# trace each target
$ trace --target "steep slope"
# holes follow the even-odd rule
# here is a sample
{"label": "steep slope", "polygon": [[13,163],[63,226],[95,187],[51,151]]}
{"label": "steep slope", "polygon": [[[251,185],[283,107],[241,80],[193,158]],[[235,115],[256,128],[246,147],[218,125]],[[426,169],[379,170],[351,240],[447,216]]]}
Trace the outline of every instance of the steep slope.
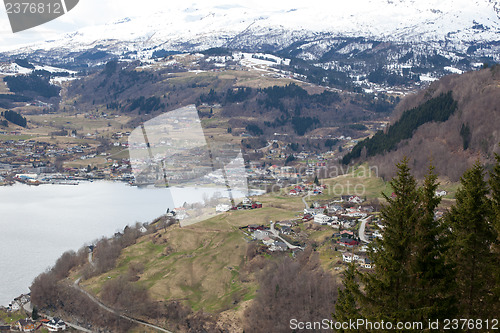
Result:
{"label": "steep slope", "polygon": [[[500,97],[500,65],[482,70],[458,75],[446,76],[430,85],[428,89],[406,98],[398,106],[393,127],[409,109],[419,110],[419,106],[423,105],[427,102],[451,91],[452,98],[456,102],[457,108],[453,114],[444,122],[431,121],[420,126],[415,130],[411,129],[411,138],[400,142],[395,150],[386,149],[390,151],[368,158],[371,164],[378,165],[381,175],[386,176],[392,175],[394,163],[401,159],[404,155],[409,157],[413,168],[422,176],[431,158],[439,174],[447,176],[454,181],[477,159],[487,164],[492,162],[493,152],[499,152],[500,132],[500,110],[498,106],[498,101]],[[358,145],[364,145],[374,140],[370,140]],[[386,133],[394,132],[389,128]],[[434,112],[441,112],[439,108]]]}

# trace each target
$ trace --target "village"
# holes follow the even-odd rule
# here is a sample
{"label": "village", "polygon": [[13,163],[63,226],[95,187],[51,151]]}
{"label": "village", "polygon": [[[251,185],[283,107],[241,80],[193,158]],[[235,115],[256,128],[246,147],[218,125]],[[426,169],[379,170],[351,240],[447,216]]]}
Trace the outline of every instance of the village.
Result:
{"label": "village", "polygon": [[21,295],[13,300],[7,307],[0,307],[0,332],[13,332],[17,331],[24,332],[31,332],[38,331],[43,332],[76,331],[67,325],[62,319],[55,317],[39,315],[36,309],[31,309],[30,297],[30,293]]}
{"label": "village", "polygon": [[[303,230],[311,229],[320,231],[331,230],[331,234],[328,239],[328,243],[331,250],[341,253],[342,263],[348,263],[355,262],[363,268],[369,269],[373,266],[367,255],[369,243],[378,237],[382,237],[383,224],[378,217],[379,213],[370,205],[363,205],[364,200],[358,196],[343,196],[337,200],[326,203],[313,202],[312,207],[307,207],[294,220],[276,221],[270,221],[269,225],[249,225],[241,229],[247,237],[261,244],[263,253],[282,252],[288,251],[293,254],[304,249],[307,245],[308,241]],[[294,195],[298,191],[308,193],[320,193],[321,186],[311,186],[301,185],[297,185],[290,191],[290,195]]]}
{"label": "village", "polygon": [[[355,264],[364,269],[373,269],[373,264],[369,257],[370,244],[379,238],[383,238],[383,233],[385,225],[380,216],[380,205],[374,205],[365,198],[355,195],[344,195],[332,200],[311,200],[314,196],[322,194],[326,186],[313,183],[304,183],[287,188],[287,195],[291,197],[301,196],[305,206],[302,212],[294,219],[278,221],[269,221],[263,224],[250,224],[240,228],[247,240],[257,242],[261,253],[268,254],[279,252],[288,252],[295,256],[296,251],[301,251],[309,245],[316,249],[320,244],[309,239],[315,233],[320,233],[327,236],[322,245],[328,249],[330,253],[334,253],[339,259],[335,264],[334,270],[340,270],[342,265]],[[447,191],[439,190],[435,195],[440,196],[446,195]],[[436,210],[436,217],[442,216],[443,210]],[[305,200],[311,201],[310,206]]]}
{"label": "village", "polygon": [[[109,153],[103,152],[87,144],[67,144],[63,146],[34,140],[30,140],[12,140],[0,141],[0,185],[8,185],[16,181],[31,185],[50,184],[58,183],[63,184],[75,184],[80,180],[89,180],[98,179],[130,181],[133,177],[131,173],[129,158],[116,159],[111,157]],[[99,167],[90,162],[86,162],[100,157],[105,164]],[[77,161],[80,167],[63,165],[67,161]]]}

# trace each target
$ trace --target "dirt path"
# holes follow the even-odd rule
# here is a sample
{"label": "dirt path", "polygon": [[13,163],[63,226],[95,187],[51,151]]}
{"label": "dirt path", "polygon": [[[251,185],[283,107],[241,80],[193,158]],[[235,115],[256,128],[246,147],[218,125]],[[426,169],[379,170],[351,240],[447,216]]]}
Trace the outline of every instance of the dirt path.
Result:
{"label": "dirt path", "polygon": [[125,315],[116,310],[111,308],[104,304],[99,300],[79,286],[79,281],[80,283],[81,278],[79,278],[74,282],[73,287],[86,295],[90,299],[96,304],[103,309],[122,318],[137,324],[149,327],[165,333],[174,333],[165,329],[141,320],[135,319]]}

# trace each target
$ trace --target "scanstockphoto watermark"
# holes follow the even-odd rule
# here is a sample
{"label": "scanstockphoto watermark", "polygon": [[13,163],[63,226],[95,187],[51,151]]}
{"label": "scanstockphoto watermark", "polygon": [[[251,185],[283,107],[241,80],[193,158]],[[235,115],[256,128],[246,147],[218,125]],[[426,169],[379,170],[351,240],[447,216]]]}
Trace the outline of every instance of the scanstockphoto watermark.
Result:
{"label": "scanstockphoto watermark", "polygon": [[320,330],[357,330],[361,329],[372,330],[380,330],[384,331],[391,330],[423,330],[424,326],[423,322],[399,322],[395,323],[383,321],[375,321],[375,322],[364,319],[359,319],[342,322],[335,321],[328,319],[324,319],[320,321],[300,321],[296,319],[291,319],[289,327],[293,330],[309,330],[313,331]]}
{"label": "scanstockphoto watermark", "polygon": [[300,321],[296,319],[291,319],[289,325],[290,329],[295,330],[313,331],[320,330],[367,330],[372,331],[411,330],[423,331],[424,329],[429,331],[438,330],[499,330],[499,321],[497,318],[489,319],[458,319],[430,320],[426,322],[417,321],[413,322],[407,322],[375,321],[360,318],[342,322],[336,321],[329,319],[324,319],[320,321]]}

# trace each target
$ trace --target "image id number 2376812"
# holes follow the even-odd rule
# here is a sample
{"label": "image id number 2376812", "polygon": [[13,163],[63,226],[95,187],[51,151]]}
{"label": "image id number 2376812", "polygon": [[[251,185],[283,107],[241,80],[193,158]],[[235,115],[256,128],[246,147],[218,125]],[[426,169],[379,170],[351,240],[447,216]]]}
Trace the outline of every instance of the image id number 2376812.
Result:
{"label": "image id number 2376812", "polygon": [[16,14],[27,13],[36,14],[34,13],[43,14],[63,14],[63,9],[61,3],[49,3],[51,2],[46,3],[28,2],[15,2],[11,3],[5,3],[7,14]]}

